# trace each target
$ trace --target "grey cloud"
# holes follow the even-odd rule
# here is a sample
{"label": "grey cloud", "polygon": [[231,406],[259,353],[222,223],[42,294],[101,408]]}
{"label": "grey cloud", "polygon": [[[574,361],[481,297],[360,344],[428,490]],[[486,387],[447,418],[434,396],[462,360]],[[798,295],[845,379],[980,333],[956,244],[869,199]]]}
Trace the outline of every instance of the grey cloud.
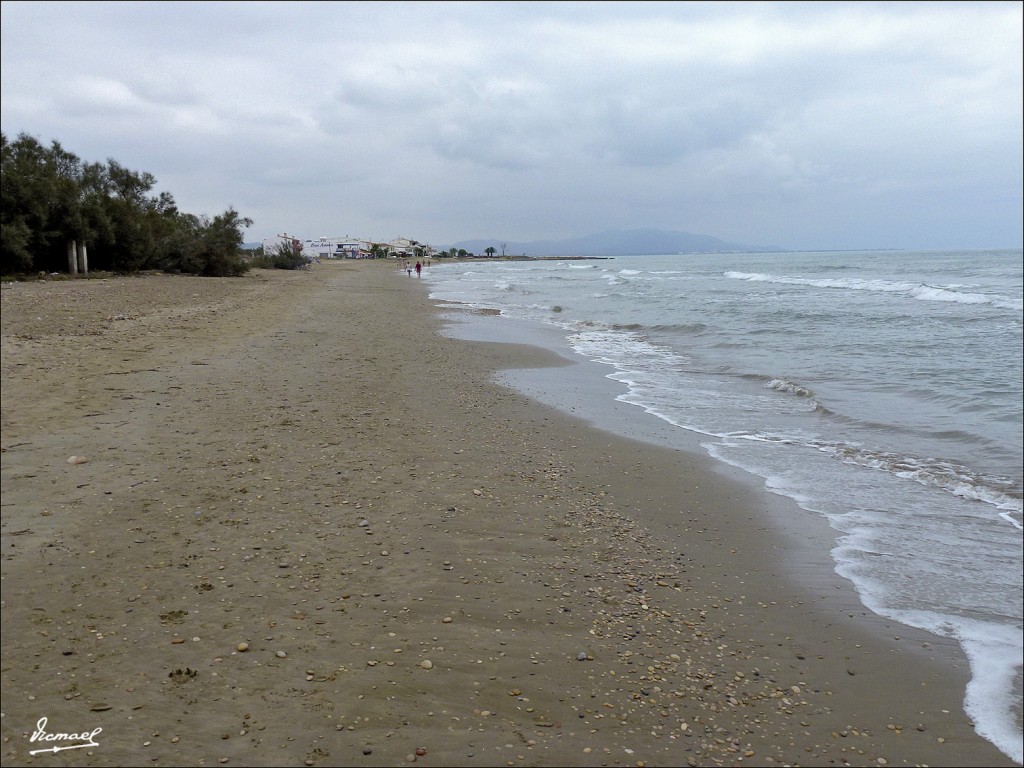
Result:
{"label": "grey cloud", "polygon": [[1012,3],[407,3],[18,3],[2,5],[2,128],[9,137],[24,130],[91,160],[110,158],[152,173],[185,209],[214,214],[231,204],[256,221],[251,238],[278,230],[413,237],[442,242],[491,235],[521,241],[640,226],[703,232],[728,240],[798,247],[883,247],[888,243],[929,247],[973,238],[980,245],[1019,244],[1021,237],[1021,5]]}

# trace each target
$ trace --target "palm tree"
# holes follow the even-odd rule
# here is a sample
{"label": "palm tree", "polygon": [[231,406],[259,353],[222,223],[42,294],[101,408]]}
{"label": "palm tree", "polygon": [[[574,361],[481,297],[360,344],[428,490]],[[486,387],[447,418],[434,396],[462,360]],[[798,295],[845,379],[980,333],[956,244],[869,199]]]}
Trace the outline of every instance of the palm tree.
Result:
{"label": "palm tree", "polygon": [[485,253],[490,257],[493,257],[496,251],[497,250],[493,247],[489,247],[485,249]]}

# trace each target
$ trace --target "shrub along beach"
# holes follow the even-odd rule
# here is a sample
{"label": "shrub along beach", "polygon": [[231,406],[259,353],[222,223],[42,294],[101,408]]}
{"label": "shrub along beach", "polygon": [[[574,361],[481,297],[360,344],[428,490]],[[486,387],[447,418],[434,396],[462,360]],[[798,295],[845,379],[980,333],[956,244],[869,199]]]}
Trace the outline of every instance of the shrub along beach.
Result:
{"label": "shrub along beach", "polygon": [[[961,706],[968,669],[955,644],[873,617],[840,579],[819,590],[800,586],[787,555],[798,543],[770,526],[774,497],[730,480],[699,457],[613,437],[492,383],[495,370],[559,363],[543,349],[449,339],[424,284],[377,260],[323,263],[307,271],[253,270],[241,277],[144,276],[104,279],[4,283],[2,293],[3,765],[595,765],[1013,765],[974,731]],[[43,717],[47,733],[95,734],[84,748],[32,756],[39,749],[76,743],[32,740]],[[809,521],[804,537],[826,537],[823,523]]]}

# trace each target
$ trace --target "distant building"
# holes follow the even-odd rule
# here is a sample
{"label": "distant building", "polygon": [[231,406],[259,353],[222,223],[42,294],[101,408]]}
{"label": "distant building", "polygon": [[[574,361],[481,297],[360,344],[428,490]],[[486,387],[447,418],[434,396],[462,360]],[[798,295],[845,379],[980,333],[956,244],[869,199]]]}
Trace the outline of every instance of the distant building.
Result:
{"label": "distant building", "polygon": [[388,251],[390,257],[405,258],[416,256],[416,248],[421,246],[417,241],[402,237],[391,240],[387,243]]}
{"label": "distant building", "polygon": [[295,253],[303,250],[303,242],[298,238],[284,233],[271,238],[267,238],[262,241],[263,252],[268,255],[277,252],[282,245],[289,245]]}
{"label": "distant building", "polygon": [[378,242],[349,237],[322,237],[314,239],[300,239],[286,233],[263,240],[264,253],[269,254],[278,250],[281,244],[289,244],[308,259],[368,258],[377,255],[384,255],[390,258],[425,258],[434,255],[435,251],[431,246],[412,239],[401,237],[385,242]]}
{"label": "distant building", "polygon": [[332,259],[345,258],[364,258],[369,256],[371,244],[366,241],[345,236],[344,238],[334,237],[323,237],[303,241],[303,253],[310,258]]}

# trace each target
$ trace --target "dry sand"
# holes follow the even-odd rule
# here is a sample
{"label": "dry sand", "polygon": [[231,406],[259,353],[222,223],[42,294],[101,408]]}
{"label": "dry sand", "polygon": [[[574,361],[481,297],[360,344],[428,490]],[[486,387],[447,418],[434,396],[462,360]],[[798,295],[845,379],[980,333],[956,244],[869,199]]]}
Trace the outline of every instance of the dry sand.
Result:
{"label": "dry sand", "polygon": [[[424,283],[383,262],[344,262],[295,273],[260,271],[233,280],[164,276],[5,284],[2,293],[2,758],[5,765],[567,765],[1013,765],[973,730],[961,707],[967,663],[949,642],[868,616],[842,582],[804,590],[800,543],[770,526],[771,499],[712,470],[701,458],[613,437],[492,383],[495,369],[553,364],[550,353],[522,346],[461,341],[446,337]],[[91,747],[32,755],[31,751],[74,742],[31,741],[42,717],[48,734],[100,731]],[[804,538],[821,537],[820,524],[808,520]]]}

